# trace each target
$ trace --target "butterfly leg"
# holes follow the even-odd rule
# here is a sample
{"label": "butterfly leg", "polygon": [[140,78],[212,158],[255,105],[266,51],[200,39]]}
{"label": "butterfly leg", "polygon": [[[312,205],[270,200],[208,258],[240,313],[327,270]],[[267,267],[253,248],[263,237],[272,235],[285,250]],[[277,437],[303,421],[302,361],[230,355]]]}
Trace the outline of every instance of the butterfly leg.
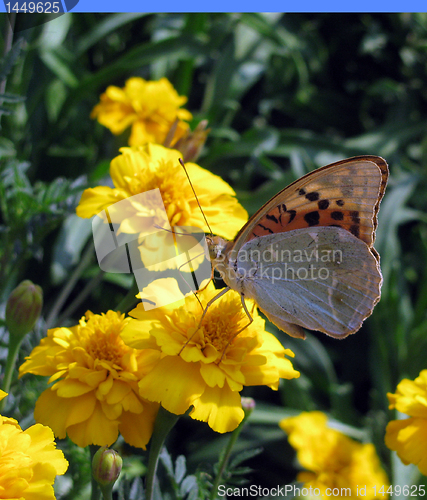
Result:
{"label": "butterfly leg", "polygon": [[231,289],[229,288],[231,287],[227,287],[222,290],[214,297],[208,302],[197,327],[196,329],[190,337],[185,343],[184,345],[179,352],[178,355],[180,355],[183,350],[191,340],[193,337],[197,332],[199,330],[205,316],[209,308],[216,300],[222,296]]}
{"label": "butterfly leg", "polygon": [[233,340],[244,330],[250,326],[254,320],[253,319],[253,318],[249,312],[245,303],[244,297],[245,296],[241,295],[241,300],[243,308],[249,320],[249,323],[247,324],[236,333],[233,336],[227,343],[224,349],[220,359],[218,363],[219,364],[222,360],[228,347]]}
{"label": "butterfly leg", "polygon": [[[181,269],[186,265],[191,264],[191,261],[200,256],[204,254],[202,253],[201,253],[190,259],[182,264],[178,267],[178,272],[179,272],[182,279],[186,284],[188,287],[191,292],[193,289],[184,277],[181,272]],[[197,290],[199,292],[203,291],[208,286],[210,282],[213,278],[214,271],[212,267],[212,269],[211,276],[206,285],[202,288]],[[195,278],[194,279],[194,283],[197,287],[199,285],[198,284]],[[194,271],[194,270],[191,266],[191,271],[193,275]]]}

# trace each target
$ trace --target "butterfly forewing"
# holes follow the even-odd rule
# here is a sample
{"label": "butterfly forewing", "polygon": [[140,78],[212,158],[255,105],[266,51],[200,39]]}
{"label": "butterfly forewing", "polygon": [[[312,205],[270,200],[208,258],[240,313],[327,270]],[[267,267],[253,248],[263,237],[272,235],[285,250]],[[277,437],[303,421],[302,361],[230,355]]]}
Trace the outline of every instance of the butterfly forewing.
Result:
{"label": "butterfly forewing", "polygon": [[388,175],[388,170],[385,161],[378,157],[363,156],[349,159],[315,170],[295,182],[280,192],[258,211],[236,238],[236,250],[242,243],[257,237],[289,231],[302,228],[328,226],[342,227],[366,243],[370,248],[373,244],[377,222],[376,217],[381,199],[383,195]]}

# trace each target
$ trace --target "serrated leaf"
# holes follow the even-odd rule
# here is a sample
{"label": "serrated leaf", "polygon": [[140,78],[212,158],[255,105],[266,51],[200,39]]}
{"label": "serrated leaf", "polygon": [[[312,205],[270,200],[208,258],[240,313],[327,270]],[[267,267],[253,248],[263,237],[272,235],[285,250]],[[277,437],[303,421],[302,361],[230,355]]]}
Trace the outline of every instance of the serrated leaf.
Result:
{"label": "serrated leaf", "polygon": [[194,489],[198,490],[198,485],[196,477],[194,475],[190,475],[186,477],[185,477],[180,486],[180,495],[183,496],[187,495],[190,491]]}
{"label": "serrated leaf", "polygon": [[14,145],[13,142],[8,139],[4,137],[0,137],[0,159],[11,158],[15,156],[16,156],[16,150]]}
{"label": "serrated leaf", "polygon": [[174,473],[172,460],[170,455],[165,447],[164,446],[159,456],[160,459],[166,469],[168,473],[171,477],[174,477]]}
{"label": "serrated leaf", "polygon": [[232,473],[233,478],[236,476],[241,476],[250,474],[254,470],[250,467],[239,467],[237,468],[233,468]]}
{"label": "serrated leaf", "polygon": [[3,106],[0,105],[0,114],[9,115],[13,112],[12,111],[10,108]]}
{"label": "serrated leaf", "polygon": [[4,80],[8,75],[19,57],[20,56],[24,40],[24,38],[19,38],[14,44],[11,49],[6,55],[0,65],[0,81]]}
{"label": "serrated leaf", "polygon": [[0,94],[0,101],[11,103],[15,103],[25,101],[27,97],[23,96],[17,95],[16,94],[4,93],[5,94]]}
{"label": "serrated leaf", "polygon": [[176,483],[179,484],[182,480],[184,477],[186,473],[186,459],[183,455],[179,455],[176,460],[175,463],[175,473],[174,475]]}
{"label": "serrated leaf", "polygon": [[145,498],[145,492],[142,481],[140,478],[136,478],[132,483],[130,490],[129,499],[130,500],[144,500]]}
{"label": "serrated leaf", "polygon": [[237,454],[230,462],[229,466],[229,470],[232,470],[237,467],[240,463],[256,456],[263,452],[263,448],[252,448],[254,449],[245,450]]}

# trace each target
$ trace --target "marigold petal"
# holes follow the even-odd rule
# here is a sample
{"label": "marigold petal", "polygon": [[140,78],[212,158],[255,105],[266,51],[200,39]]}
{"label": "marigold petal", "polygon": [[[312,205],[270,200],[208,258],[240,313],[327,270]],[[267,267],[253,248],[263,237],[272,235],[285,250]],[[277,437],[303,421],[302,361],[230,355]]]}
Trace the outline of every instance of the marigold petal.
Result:
{"label": "marigold petal", "polygon": [[[152,319],[145,319],[147,320],[132,319],[124,328],[121,333],[121,337],[127,346],[137,349],[157,349],[157,344],[155,338],[149,333],[152,323]],[[137,316],[144,313],[143,308],[138,304],[137,308],[133,309],[129,314]],[[151,313],[147,310],[147,316],[150,317]]]}
{"label": "marigold petal", "polygon": [[151,401],[161,402],[162,406],[170,412],[176,414],[183,414],[203,392],[205,385],[199,371],[199,367],[194,363],[187,363],[178,357],[167,356],[159,361],[154,369],[143,378],[139,383],[140,395],[145,398]]}
{"label": "marigold petal", "polygon": [[[112,384],[110,389],[106,395],[106,402],[109,404],[114,405],[121,402],[129,396],[129,394],[132,394],[132,390],[131,386],[127,383],[119,380],[114,380],[111,376]],[[139,411],[142,411],[142,406],[139,406]]]}
{"label": "marigold petal", "polygon": [[97,389],[96,394],[99,399],[102,399],[107,393],[108,395],[110,391],[113,386],[114,382],[114,378],[111,376],[109,376],[105,378],[105,380],[101,383],[100,383]]}
{"label": "marigold petal", "polygon": [[194,409],[190,412],[190,416],[195,419],[207,422],[210,427],[217,432],[222,433],[233,431],[240,423],[244,417],[244,412],[241,406],[241,398],[239,393],[231,390],[226,384],[223,388],[213,388],[207,387],[201,396],[193,402]]}
{"label": "marigold petal", "polygon": [[[41,481],[34,482],[28,485],[25,491],[25,500],[54,500],[56,499],[52,485],[46,483],[47,478],[42,478]],[[38,476],[44,469],[38,466],[38,463],[34,468],[34,474]]]}
{"label": "marigold petal", "polygon": [[132,124],[131,133],[129,139],[129,146],[137,146],[152,142],[158,142],[158,137],[161,140],[165,138],[168,132],[164,130],[160,130],[158,124],[152,124],[145,122],[141,120],[137,120]]}
{"label": "marigold petal", "polygon": [[56,392],[51,389],[46,389],[39,397],[35,405],[34,416],[36,421],[48,426],[52,429],[55,435],[60,438],[65,438],[68,426],[78,422],[84,421],[92,414],[95,404],[95,400],[87,395],[75,399],[61,398],[57,396]]}
{"label": "marigold petal", "polygon": [[202,364],[200,368],[200,372],[206,384],[210,387],[215,387],[217,386],[221,388],[224,386],[225,380],[225,373],[219,367],[219,366],[214,363],[208,364]]}
{"label": "marigold petal", "polygon": [[411,418],[402,420],[396,420],[389,422],[386,428],[385,442],[386,446],[395,451],[404,464],[415,463],[423,475],[427,475],[427,456],[425,451],[427,448],[427,420],[418,418]]}
{"label": "marigold petal", "polygon": [[61,380],[55,384],[54,389],[56,390],[58,397],[65,398],[72,398],[80,396],[89,392],[93,390],[93,388],[84,383],[74,379],[69,379],[65,380]]}
{"label": "marigold petal", "polygon": [[117,202],[122,200],[126,197],[116,189],[113,189],[107,186],[98,186],[98,187],[86,189],[83,193],[76,210],[77,215],[82,218],[89,218]]}
{"label": "marigold petal", "polygon": [[390,408],[395,408],[402,413],[415,417],[427,418],[427,370],[423,370],[420,374],[414,381],[407,379],[403,379],[397,386],[396,394],[388,394],[390,404]]}
{"label": "marigold petal", "polygon": [[157,415],[159,404],[151,402],[145,402],[143,411],[141,413],[137,414],[130,412],[123,412],[120,419],[119,430],[126,442],[133,446],[145,449],[153,431],[155,419]]}
{"label": "marigold petal", "polygon": [[108,420],[100,404],[96,404],[93,412],[91,413],[90,418],[77,424],[67,427],[67,434],[74,443],[81,447],[85,447],[91,444],[102,446],[109,446],[117,440],[118,434],[118,426],[119,422],[116,420]]}
{"label": "marigold petal", "polygon": [[[145,298],[149,299],[151,297],[161,297],[163,302],[166,304],[166,310],[184,305],[185,301],[185,297],[180,289],[176,280],[172,278],[162,278],[153,281],[136,296],[141,299]],[[146,311],[142,302],[137,308],[131,311],[130,315],[138,319],[144,320],[147,316],[145,313],[149,312]]]}
{"label": "marigold petal", "polygon": [[50,464],[54,469],[54,475],[61,475],[65,473],[68,467],[68,463],[65,459],[62,450],[56,449],[56,445],[54,441],[54,435],[50,427],[39,424],[35,424],[23,432],[31,437],[31,453],[34,453],[37,457],[37,461],[40,462]]}

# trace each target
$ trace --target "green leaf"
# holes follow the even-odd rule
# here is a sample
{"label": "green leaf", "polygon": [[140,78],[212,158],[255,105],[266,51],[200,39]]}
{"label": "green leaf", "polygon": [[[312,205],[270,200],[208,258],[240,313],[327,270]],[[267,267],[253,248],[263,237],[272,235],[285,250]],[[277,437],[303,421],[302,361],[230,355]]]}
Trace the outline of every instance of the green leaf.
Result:
{"label": "green leaf", "polygon": [[13,67],[16,63],[21,54],[22,48],[23,48],[24,38],[21,37],[17,39],[10,50],[3,59],[0,64],[0,81],[5,80],[9,74]]}
{"label": "green leaf", "polygon": [[8,93],[3,93],[5,94],[0,94],[0,101],[11,103],[14,103],[21,102],[25,101],[26,97]]}
{"label": "green leaf", "polygon": [[183,455],[179,455],[176,460],[175,463],[175,472],[174,477],[177,484],[180,484],[184,477],[186,473],[186,460],[184,456]]}
{"label": "green leaf", "polygon": [[80,38],[76,50],[76,56],[83,54],[94,45],[103,41],[109,34],[113,33],[119,28],[148,15],[147,13],[121,13],[119,14],[112,14],[105,18],[99,23],[95,24],[94,28]]}

